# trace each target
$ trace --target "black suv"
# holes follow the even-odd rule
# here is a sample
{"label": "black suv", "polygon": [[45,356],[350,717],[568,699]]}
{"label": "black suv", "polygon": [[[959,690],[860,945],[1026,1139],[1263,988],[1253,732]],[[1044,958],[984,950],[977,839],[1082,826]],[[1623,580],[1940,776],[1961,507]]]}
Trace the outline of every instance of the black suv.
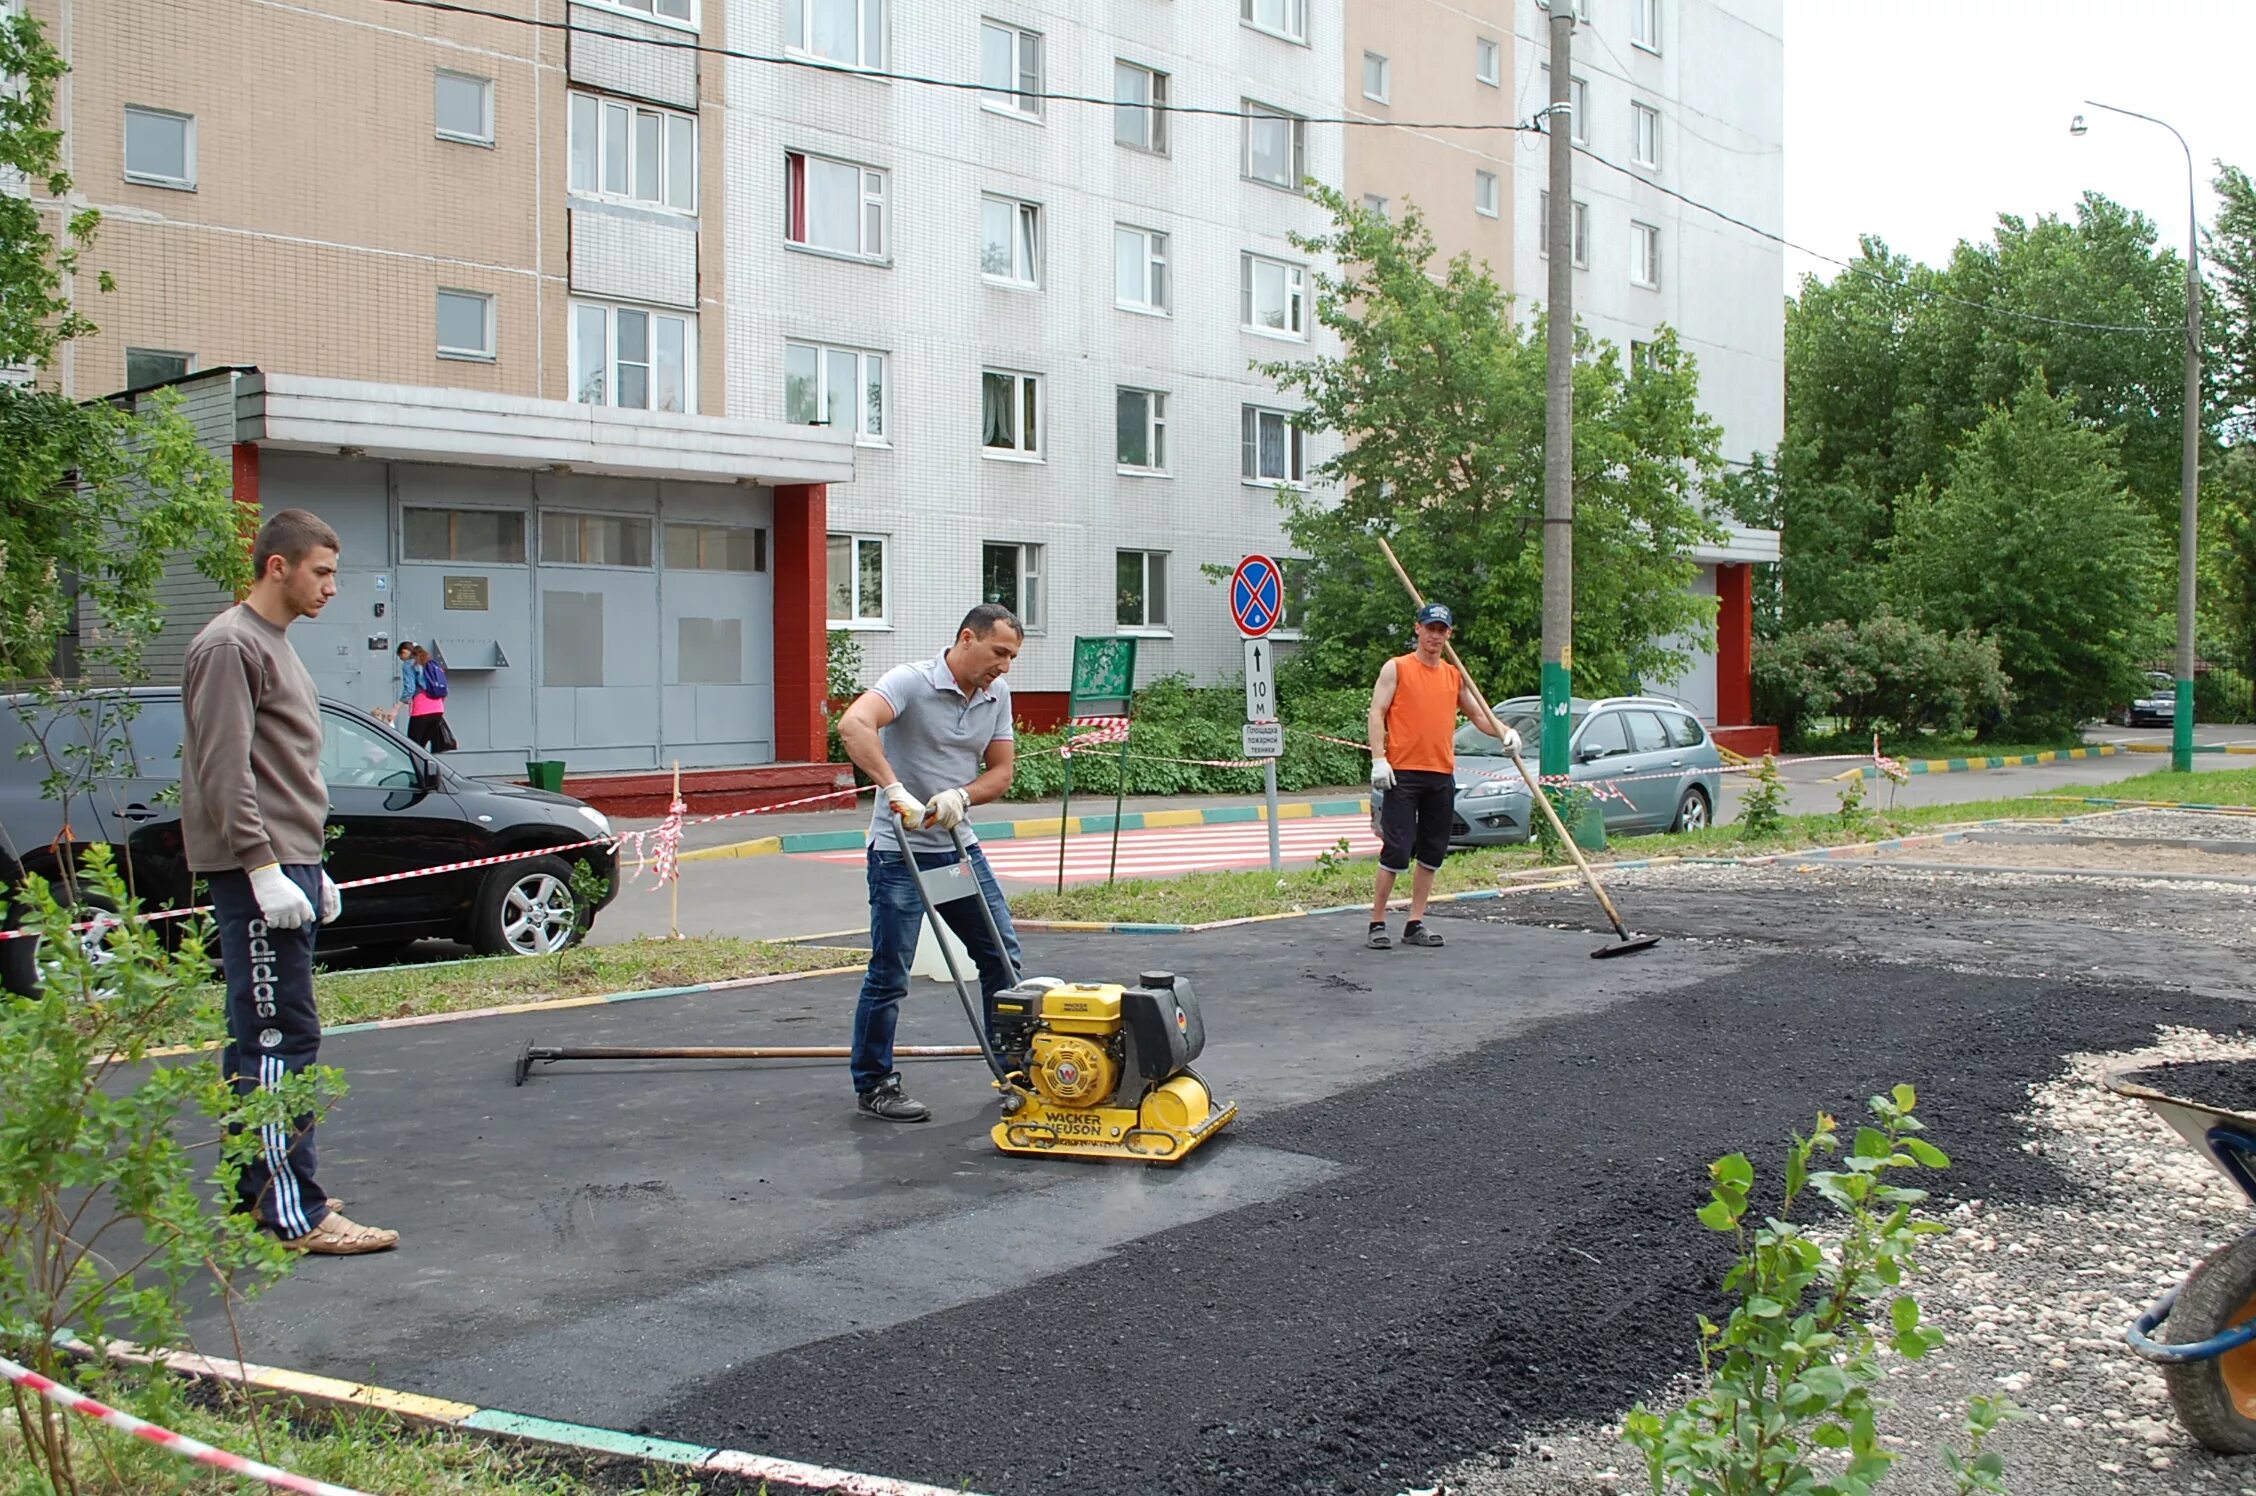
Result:
{"label": "black suv", "polygon": [[[183,704],[177,688],[90,692],[71,699],[66,720],[30,696],[0,697],[0,853],[11,845],[18,862],[0,854],[0,872],[12,885],[23,871],[54,879],[64,860],[100,843],[110,845],[144,906],[154,909],[186,905],[192,892],[177,806]],[[328,872],[339,883],[610,835],[609,821],[591,806],[563,794],[467,779],[357,708],[324,700],[322,768],[330,796]],[[617,891],[617,859],[607,847],[597,846],[346,891],[340,918],[318,935],[322,947],[392,945],[423,939],[454,939],[487,954],[537,954],[561,949],[583,935],[596,910],[577,910],[570,886],[571,864],[584,860]],[[105,772],[76,774],[68,805],[48,796],[43,786],[53,762],[73,762],[99,764]],[[13,991],[28,977],[28,960],[0,964],[0,976]],[[35,726],[44,745],[24,757]]]}

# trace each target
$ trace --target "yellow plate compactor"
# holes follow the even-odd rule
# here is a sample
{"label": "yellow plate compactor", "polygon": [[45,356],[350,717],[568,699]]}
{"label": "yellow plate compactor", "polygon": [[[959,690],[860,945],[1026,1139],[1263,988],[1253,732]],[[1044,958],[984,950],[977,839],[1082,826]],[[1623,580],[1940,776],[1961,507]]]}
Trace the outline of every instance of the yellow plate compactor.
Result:
{"label": "yellow plate compactor", "polygon": [[[1219,1100],[1190,1065],[1203,1049],[1204,1028],[1191,982],[1167,972],[1144,972],[1135,986],[1020,977],[993,998],[994,1032],[990,1038],[947,940],[937,907],[912,856],[909,861],[925,913],[1001,1095],[1002,1117],[990,1131],[995,1147],[1006,1153],[1042,1157],[1087,1157],[1174,1165],[1236,1117],[1236,1104]],[[1003,945],[991,911],[974,886],[971,893],[998,947]],[[959,856],[966,856],[961,834],[950,828]]]}

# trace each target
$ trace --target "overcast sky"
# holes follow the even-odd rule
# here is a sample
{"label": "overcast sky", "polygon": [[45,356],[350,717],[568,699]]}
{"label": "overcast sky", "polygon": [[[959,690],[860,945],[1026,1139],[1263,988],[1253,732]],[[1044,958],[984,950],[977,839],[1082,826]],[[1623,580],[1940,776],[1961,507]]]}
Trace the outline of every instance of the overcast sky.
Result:
{"label": "overcast sky", "polygon": [[[2186,238],[2184,157],[2172,135],[2155,125],[2086,107],[2087,97],[2169,121],[2193,149],[2204,226],[2214,217],[2213,162],[2220,158],[2256,173],[2256,0],[1785,0],[1785,237],[1828,256],[1852,257],[1861,233],[1877,233],[1895,250],[1935,265],[1962,239],[1988,238],[1999,212],[2068,215],[2083,190],[2104,194],[2154,219],[2165,242],[2182,251]],[[1788,291],[1806,270],[1831,275],[1838,268],[1788,249]],[[2089,134],[2072,138],[2068,122],[2078,112],[2088,116]]]}

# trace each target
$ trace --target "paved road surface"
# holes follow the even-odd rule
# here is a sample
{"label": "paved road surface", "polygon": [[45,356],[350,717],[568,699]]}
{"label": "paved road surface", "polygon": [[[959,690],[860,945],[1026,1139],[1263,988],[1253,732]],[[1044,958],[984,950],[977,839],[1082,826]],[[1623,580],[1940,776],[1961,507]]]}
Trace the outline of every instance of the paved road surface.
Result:
{"label": "paved road surface", "polygon": [[[1117,873],[1121,878],[1167,876],[1191,871],[1266,867],[1269,860],[1269,840],[1267,823],[1255,822],[1121,832],[1118,838]],[[1375,856],[1380,848],[1367,816],[1342,816],[1279,821],[1280,855],[1288,866],[1306,866],[1346,841],[1352,857]],[[1059,871],[1060,848],[1057,837],[1007,839],[983,843],[984,853],[999,879],[1008,884],[1054,885]],[[1104,880],[1116,862],[1111,833],[1086,833],[1065,838],[1064,875],[1068,884]],[[865,853],[855,850],[805,855],[795,859],[863,867]]]}

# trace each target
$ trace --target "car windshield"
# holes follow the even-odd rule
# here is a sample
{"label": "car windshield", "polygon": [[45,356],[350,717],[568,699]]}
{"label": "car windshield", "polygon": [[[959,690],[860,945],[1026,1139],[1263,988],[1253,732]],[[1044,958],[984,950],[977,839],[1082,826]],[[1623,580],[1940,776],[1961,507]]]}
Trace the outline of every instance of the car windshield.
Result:
{"label": "car windshield", "polygon": [[[1453,739],[1455,751],[1461,754],[1478,755],[1497,755],[1501,753],[1499,743],[1469,721],[1459,727]],[[1518,733],[1526,744],[1534,745],[1540,737],[1540,721],[1537,712],[1525,708],[1497,709],[1496,714],[1501,722]],[[1570,735],[1583,721],[1583,714],[1577,713],[1570,718]]]}

